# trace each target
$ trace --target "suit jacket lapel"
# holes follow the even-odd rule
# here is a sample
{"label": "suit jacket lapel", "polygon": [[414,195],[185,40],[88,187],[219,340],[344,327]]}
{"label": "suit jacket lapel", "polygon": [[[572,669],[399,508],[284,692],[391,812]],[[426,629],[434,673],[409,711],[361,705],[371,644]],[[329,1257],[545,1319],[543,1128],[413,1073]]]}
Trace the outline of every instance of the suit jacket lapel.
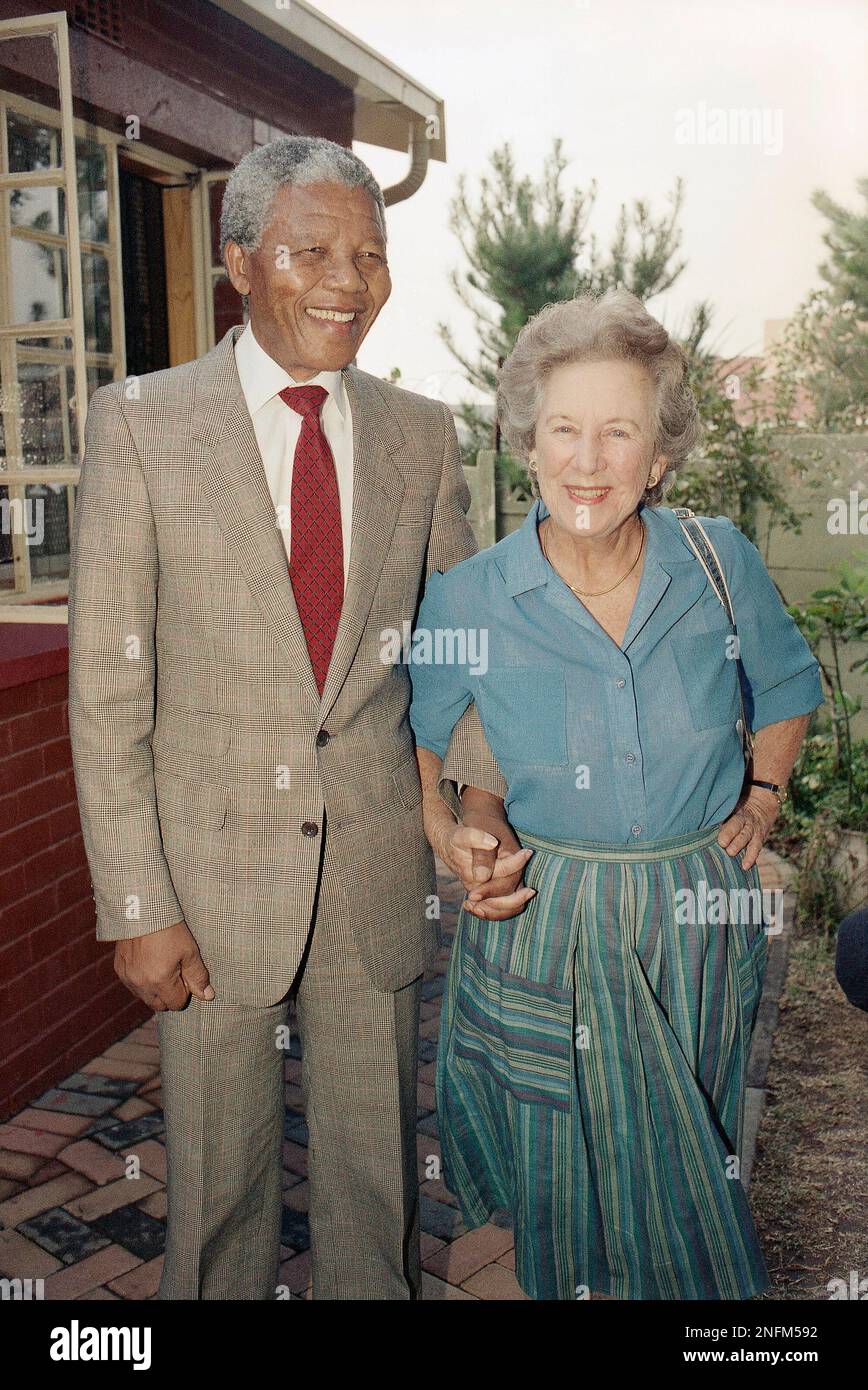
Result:
{"label": "suit jacket lapel", "polygon": [[255,600],[290,657],[293,669],[312,701],[319,705],[319,697],[289,577],[286,553],[259,450],[235,365],[234,342],[241,328],[228,332],[202,365],[194,410],[194,433],[204,450],[203,485],[215,517],[235,553]]}
{"label": "suit jacket lapel", "polygon": [[349,570],[338,630],[322,701],[317,688],[289,577],[286,554],[259,450],[235,365],[234,344],[241,328],[231,330],[202,362],[196,394],[193,432],[203,450],[203,487],[217,521],[235,553],[255,599],[287,653],[307,695],[318,705],[320,722],[324,722],[348,674],[368,618],[405,491],[405,476],[397,462],[406,446],[403,435],[374,379],[350,366],[343,374],[352,416],[354,462],[352,532]]}
{"label": "suit jacket lapel", "polygon": [[348,674],[360,642],[392,538],[405,489],[405,477],[399,462],[405,445],[404,436],[374,378],[349,366],[343,374],[352,416],[353,446],[353,491],[352,534],[349,571],[339,625],[320,709],[321,723],[326,719]]}

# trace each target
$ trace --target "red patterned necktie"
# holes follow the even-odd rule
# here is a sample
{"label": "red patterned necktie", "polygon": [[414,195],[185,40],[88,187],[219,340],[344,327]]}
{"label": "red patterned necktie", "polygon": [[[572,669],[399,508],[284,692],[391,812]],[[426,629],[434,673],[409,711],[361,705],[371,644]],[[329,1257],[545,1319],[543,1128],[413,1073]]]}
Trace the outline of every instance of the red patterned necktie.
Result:
{"label": "red patterned necktie", "polygon": [[294,456],[291,491],[289,574],[318,690],[322,696],[342,608],[344,581],[340,499],[333,456],[320,421],[320,409],[329,392],[322,386],[308,385],[280,390],[280,399],[302,416],[301,430]]}

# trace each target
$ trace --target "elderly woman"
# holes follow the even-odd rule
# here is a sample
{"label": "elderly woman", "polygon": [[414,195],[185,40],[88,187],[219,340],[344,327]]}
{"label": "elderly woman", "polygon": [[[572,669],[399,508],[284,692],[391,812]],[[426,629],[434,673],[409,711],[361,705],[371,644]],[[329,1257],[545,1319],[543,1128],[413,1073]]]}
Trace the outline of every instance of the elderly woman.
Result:
{"label": "elderly woman", "polygon": [[[426,826],[434,848],[471,884],[471,846],[498,845],[497,877],[469,894],[459,920],[444,997],[437,1089],[445,1178],[471,1228],[505,1207],[514,1217],[517,1280],[533,1298],[744,1299],[767,1287],[767,1273],[739,1173],[746,1066],[766,959],[768,915],[760,911],[756,857],[776,816],[810,712],[822,702],[817,664],[781,602],[755,547],[724,517],[701,519],[710,552],[661,501],[673,474],[699,440],[699,425],[683,352],[633,295],[623,290],[548,306],[526,325],[502,370],[497,409],[513,452],[528,460],[537,499],[520,529],[491,548],[430,579],[413,641],[411,717],[426,785],[434,789],[451,730],[472,699],[508,788],[505,804],[483,791],[465,790],[463,827],[435,794],[425,796]],[[745,769],[743,710],[755,734],[752,765]],[[424,634],[441,631],[453,640],[425,644]],[[458,635],[475,658],[463,663]]]}

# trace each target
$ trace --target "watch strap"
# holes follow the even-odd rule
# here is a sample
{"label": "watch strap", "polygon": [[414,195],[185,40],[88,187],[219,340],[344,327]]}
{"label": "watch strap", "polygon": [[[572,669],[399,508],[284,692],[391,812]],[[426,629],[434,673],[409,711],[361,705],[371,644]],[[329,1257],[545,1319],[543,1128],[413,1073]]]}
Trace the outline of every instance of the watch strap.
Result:
{"label": "watch strap", "polygon": [[786,788],[778,784],[771,782],[758,779],[750,779],[749,785],[759,787],[770,791],[777,796],[781,805],[786,798]]}

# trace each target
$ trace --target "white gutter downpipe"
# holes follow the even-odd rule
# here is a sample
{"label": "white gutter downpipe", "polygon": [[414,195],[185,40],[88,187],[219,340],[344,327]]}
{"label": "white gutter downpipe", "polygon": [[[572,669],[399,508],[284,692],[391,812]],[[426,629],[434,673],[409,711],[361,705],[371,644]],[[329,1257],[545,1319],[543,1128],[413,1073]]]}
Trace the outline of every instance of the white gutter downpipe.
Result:
{"label": "white gutter downpipe", "polygon": [[425,122],[421,121],[413,124],[411,135],[410,150],[411,161],[409,171],[403,180],[383,190],[384,202],[387,207],[407,199],[419,190],[425,179],[429,160],[430,141],[427,132]]}

